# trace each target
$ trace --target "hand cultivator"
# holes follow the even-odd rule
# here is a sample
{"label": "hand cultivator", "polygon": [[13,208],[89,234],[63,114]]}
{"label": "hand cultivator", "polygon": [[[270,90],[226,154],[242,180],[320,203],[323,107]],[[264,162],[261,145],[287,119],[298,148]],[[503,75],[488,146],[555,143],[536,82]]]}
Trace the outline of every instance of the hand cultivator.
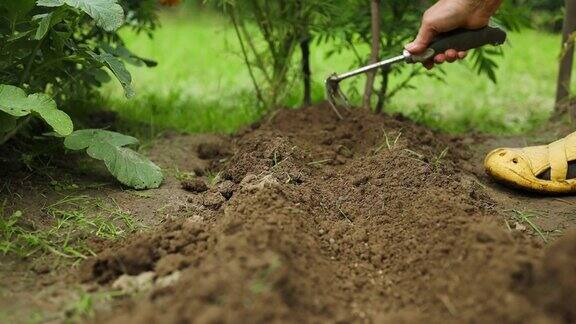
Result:
{"label": "hand cultivator", "polygon": [[426,52],[420,55],[415,55],[405,50],[402,55],[395,57],[348,72],[340,75],[334,74],[326,80],[326,90],[327,98],[334,108],[339,105],[349,107],[350,103],[340,88],[340,82],[349,78],[375,70],[389,67],[400,62],[405,62],[411,64],[427,61],[431,59],[437,54],[442,53],[450,49],[454,49],[458,51],[465,51],[482,47],[486,45],[492,45],[496,46],[504,43],[507,37],[506,32],[500,28],[488,26],[477,30],[471,30],[461,29],[441,35],[431,44]]}

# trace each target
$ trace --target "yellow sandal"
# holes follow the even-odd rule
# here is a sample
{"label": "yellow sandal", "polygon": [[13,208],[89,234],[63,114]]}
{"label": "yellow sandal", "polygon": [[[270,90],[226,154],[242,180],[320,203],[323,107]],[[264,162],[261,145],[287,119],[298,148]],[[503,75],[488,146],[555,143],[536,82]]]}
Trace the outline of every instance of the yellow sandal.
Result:
{"label": "yellow sandal", "polygon": [[562,139],[547,145],[519,148],[503,148],[497,149],[488,154],[484,163],[487,173],[498,181],[515,187],[542,193],[554,193],[563,194],[576,192],[576,168],[576,132]]}

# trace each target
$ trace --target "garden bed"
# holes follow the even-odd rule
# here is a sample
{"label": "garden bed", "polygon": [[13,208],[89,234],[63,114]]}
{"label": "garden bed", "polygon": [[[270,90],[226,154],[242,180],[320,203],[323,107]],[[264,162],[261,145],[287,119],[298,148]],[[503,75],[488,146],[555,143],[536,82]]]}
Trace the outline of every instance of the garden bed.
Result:
{"label": "garden bed", "polygon": [[[455,137],[436,133],[401,118],[374,115],[361,110],[342,111],[343,121],[326,105],[299,110],[282,110],[262,122],[231,137],[170,135],[160,140],[150,151],[153,160],[165,168],[176,168],[187,176],[170,176],[163,188],[150,192],[151,197],[143,198],[110,188],[105,192],[148,227],[119,240],[95,245],[96,254],[60,277],[90,292],[120,292],[93,313],[97,322],[135,323],[300,322],[523,322],[532,319],[566,322],[576,321],[576,282],[573,275],[576,264],[576,234],[570,232],[558,241],[554,233],[574,227],[574,198],[537,198],[515,193],[492,183],[481,173],[481,156],[492,144],[484,137]],[[542,213],[532,219],[526,215],[538,207]]]}

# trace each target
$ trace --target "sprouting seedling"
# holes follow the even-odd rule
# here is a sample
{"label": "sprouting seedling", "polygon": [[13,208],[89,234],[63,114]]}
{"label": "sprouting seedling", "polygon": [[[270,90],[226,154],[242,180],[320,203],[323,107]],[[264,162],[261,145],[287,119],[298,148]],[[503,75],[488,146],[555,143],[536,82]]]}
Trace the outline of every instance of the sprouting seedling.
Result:
{"label": "sprouting seedling", "polygon": [[380,151],[385,147],[389,150],[391,150],[395,149],[401,136],[402,136],[402,132],[400,130],[394,140],[391,140],[386,131],[383,127],[382,129],[384,138],[384,143],[383,143],[375,150],[375,154],[376,153]]}
{"label": "sprouting seedling", "polygon": [[307,165],[314,166],[320,166],[324,164],[326,164],[332,161],[332,159],[324,159],[322,160],[313,161],[308,163],[307,164]]}
{"label": "sprouting seedling", "polygon": [[279,165],[278,164],[278,155],[276,150],[274,150],[273,159],[273,166]]}
{"label": "sprouting seedling", "polygon": [[215,172],[209,171],[206,173],[206,177],[208,181],[208,182],[211,186],[215,186],[220,180],[221,176],[221,172]]}
{"label": "sprouting seedling", "polygon": [[543,230],[536,224],[531,220],[537,216],[533,213],[531,213],[523,211],[516,210],[512,210],[513,214],[513,217],[517,222],[524,223],[528,224],[533,231],[546,243],[548,243],[548,241],[545,235]]}
{"label": "sprouting seedling", "polygon": [[438,155],[433,157],[432,162],[432,163],[437,169],[441,164],[443,159],[446,157],[449,150],[449,147],[447,147]]}
{"label": "sprouting seedling", "polygon": [[194,172],[189,172],[181,171],[177,165],[174,169],[174,176],[178,181],[182,181],[194,179],[196,176]]}
{"label": "sprouting seedling", "polygon": [[353,222],[347,214],[341,207],[341,205],[338,205],[336,206],[341,216],[345,219],[351,224],[353,224]]}

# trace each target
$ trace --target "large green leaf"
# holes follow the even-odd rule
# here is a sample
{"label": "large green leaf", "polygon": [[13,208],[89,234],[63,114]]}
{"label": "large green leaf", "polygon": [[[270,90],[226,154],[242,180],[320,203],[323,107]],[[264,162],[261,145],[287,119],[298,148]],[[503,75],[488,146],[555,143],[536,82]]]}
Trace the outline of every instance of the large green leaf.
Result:
{"label": "large green leaf", "polygon": [[115,132],[97,129],[87,129],[85,130],[77,130],[65,139],[65,145],[68,149],[75,150],[79,150],[86,149],[91,146],[95,142],[104,142],[109,143],[115,146],[121,146],[136,145],[140,142],[136,138]]}
{"label": "large green leaf", "polygon": [[122,183],[136,189],[146,189],[159,187],[163,179],[161,169],[145,157],[129,148],[116,146],[106,142],[98,142],[88,148],[87,152],[91,157],[104,161],[109,171]]}
{"label": "large green leaf", "polygon": [[49,13],[47,14],[39,15],[34,17],[34,18],[39,20],[38,25],[39,23],[38,29],[37,29],[35,34],[34,39],[39,40],[45,37],[49,30],[50,29],[53,15],[53,13]]}
{"label": "large green leaf", "polygon": [[22,117],[34,113],[38,115],[48,124],[53,128],[56,133],[62,136],[66,136],[72,133],[73,129],[73,125],[72,121],[68,115],[62,111],[57,109],[55,101],[48,95],[39,93],[27,96],[24,90],[10,85],[0,85],[0,110],[15,117]]}
{"label": "large green leaf", "polygon": [[150,59],[144,58],[137,55],[132,52],[127,48],[121,45],[117,45],[114,47],[106,43],[102,43],[98,45],[107,53],[111,54],[125,62],[132,65],[136,66],[140,66],[144,65],[148,67],[155,67],[159,64],[157,62]]}
{"label": "large green leaf", "polygon": [[136,94],[132,85],[132,78],[130,73],[127,69],[123,62],[114,56],[108,53],[104,53],[102,54],[96,55],[93,57],[109,68],[119,81],[124,89],[125,95],[127,98],[131,98]]}
{"label": "large green leaf", "polygon": [[117,0],[37,0],[37,6],[57,7],[65,4],[83,11],[91,17],[93,18],[97,25],[110,32],[115,31],[124,24],[124,20],[125,18],[123,9],[117,2]]}
{"label": "large green leaf", "polygon": [[57,10],[44,14],[35,15],[32,19],[38,23],[38,27],[35,32],[34,39],[37,40],[43,39],[48,33],[50,29],[59,23],[63,20],[66,13],[64,9],[57,9]]}
{"label": "large green leaf", "polygon": [[76,131],[65,139],[64,143],[66,148],[73,150],[78,150],[87,149],[88,155],[95,159],[103,161],[112,175],[118,179],[123,184],[136,189],[146,189],[159,187],[163,180],[163,175],[161,169],[147,158],[125,146],[138,144],[138,140],[133,137],[109,131],[96,129]]}

